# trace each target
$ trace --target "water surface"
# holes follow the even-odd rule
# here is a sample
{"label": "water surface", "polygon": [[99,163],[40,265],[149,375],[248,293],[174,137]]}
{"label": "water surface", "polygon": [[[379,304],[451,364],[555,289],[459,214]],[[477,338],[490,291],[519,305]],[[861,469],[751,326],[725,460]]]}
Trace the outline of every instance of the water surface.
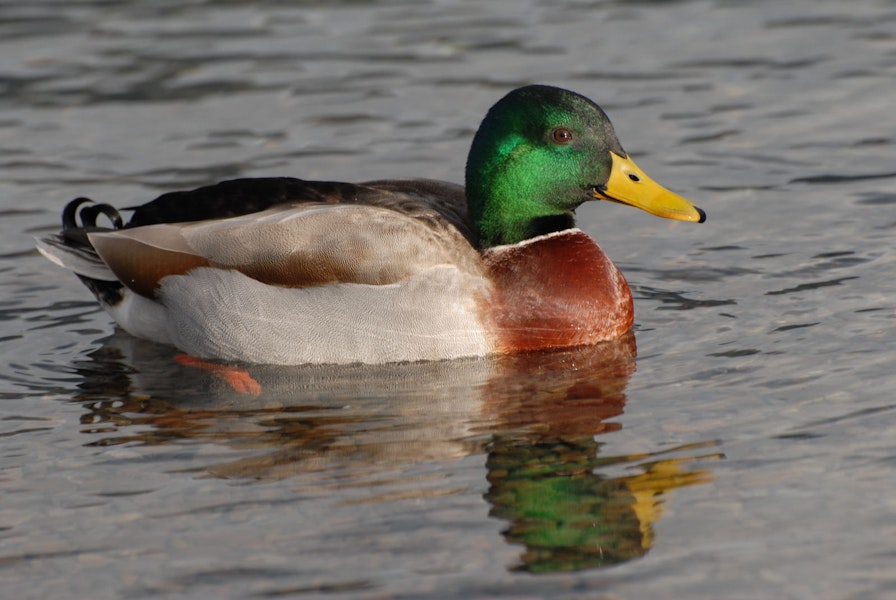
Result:
{"label": "water surface", "polygon": [[[896,145],[891,106],[896,90],[896,4],[882,0],[770,2],[344,2],[327,4],[264,2],[85,2],[0,2],[0,437],[0,565],[5,593],[21,598],[273,598],[896,598],[894,345]],[[636,295],[636,331],[616,344],[551,353],[417,365],[248,369],[264,391],[258,397],[235,392],[224,376],[178,365],[171,350],[118,334],[76,279],[35,254],[32,237],[56,229],[63,203],[80,194],[122,206],[229,177],[281,175],[350,180],[411,175],[460,181],[469,140],[486,109],[511,87],[534,82],[562,85],[592,97],[607,110],[625,147],[654,178],[697,202],[710,216],[703,226],[665,221],[617,205],[597,204],[579,209],[580,223],[624,270]]]}

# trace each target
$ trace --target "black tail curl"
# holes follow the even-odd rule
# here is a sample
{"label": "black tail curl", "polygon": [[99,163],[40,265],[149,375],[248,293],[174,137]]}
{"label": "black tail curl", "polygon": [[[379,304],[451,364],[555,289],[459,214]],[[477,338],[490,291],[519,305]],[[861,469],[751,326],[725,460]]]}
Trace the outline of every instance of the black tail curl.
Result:
{"label": "black tail curl", "polygon": [[124,221],[119,212],[115,207],[105,203],[93,204],[94,200],[84,197],[79,197],[69,202],[65,207],[62,214],[63,231],[70,231],[76,229],[97,229],[96,220],[100,214],[105,215],[112,223],[113,229],[123,229]]}
{"label": "black tail curl", "polygon": [[[93,200],[83,197],[79,197],[67,203],[62,214],[62,223],[63,229],[58,238],[58,242],[72,249],[91,254],[95,254],[88,234],[98,231],[110,231],[109,227],[97,227],[97,218],[102,214],[108,218],[114,229],[123,229],[124,221],[116,208],[107,204],[93,204]],[[98,279],[78,274],[79,279],[93,292],[102,305],[115,306],[123,300],[124,287],[119,281]]]}

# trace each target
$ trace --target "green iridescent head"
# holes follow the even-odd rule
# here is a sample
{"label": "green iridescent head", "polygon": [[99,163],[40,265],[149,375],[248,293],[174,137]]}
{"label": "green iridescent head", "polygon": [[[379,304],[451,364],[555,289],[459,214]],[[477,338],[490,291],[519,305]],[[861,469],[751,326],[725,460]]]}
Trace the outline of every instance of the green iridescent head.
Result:
{"label": "green iridescent head", "polygon": [[466,185],[470,216],[482,247],[516,243],[539,235],[574,227],[574,210],[586,200],[603,199],[635,206],[662,217],[702,222],[706,215],[688,201],[666,190],[648,178],[628,157],[619,142],[608,118],[601,108],[589,99],[568,90],[533,84],[510,92],[489,110],[473,140],[466,167]]}

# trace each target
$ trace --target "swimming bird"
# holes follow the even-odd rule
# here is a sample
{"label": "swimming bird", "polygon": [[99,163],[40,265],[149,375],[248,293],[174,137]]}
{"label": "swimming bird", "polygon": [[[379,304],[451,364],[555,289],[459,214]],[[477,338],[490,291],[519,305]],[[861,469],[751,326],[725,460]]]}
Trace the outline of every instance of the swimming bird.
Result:
{"label": "swimming bird", "polygon": [[[135,336],[172,345],[194,357],[256,363],[282,364],[417,361],[593,344],[623,336],[633,325],[632,295],[624,277],[596,243],[575,225],[575,209],[595,198],[634,206],[661,217],[703,223],[705,212],[648,178],[622,148],[604,111],[587,97],[557,87],[530,85],[509,92],[489,110],[474,137],[466,165],[465,186],[429,179],[399,179],[349,183],[280,178],[236,179],[188,191],[170,192],[135,208],[128,222],[110,205],[77,198],[64,207],[62,232],[38,240],[38,249],[52,261],[75,272],[121,328]],[[113,226],[98,226],[99,215],[105,215]]]}

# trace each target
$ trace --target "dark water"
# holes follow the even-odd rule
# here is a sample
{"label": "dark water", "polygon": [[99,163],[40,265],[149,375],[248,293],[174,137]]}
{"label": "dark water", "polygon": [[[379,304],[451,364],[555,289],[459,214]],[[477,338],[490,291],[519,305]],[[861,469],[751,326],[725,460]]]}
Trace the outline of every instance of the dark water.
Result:
{"label": "dark water", "polygon": [[[20,598],[896,598],[896,376],[894,244],[896,233],[896,4],[882,0],[765,2],[338,2],[85,2],[0,2],[0,482],[0,565],[4,596]],[[264,391],[258,397],[236,393],[224,378],[174,363],[171,350],[118,335],[75,278],[36,255],[31,238],[55,229],[63,202],[80,194],[125,206],[167,191],[236,176],[284,175],[347,180],[413,175],[459,180],[472,133],[487,108],[508,89],[531,81],[565,86],[592,97],[607,110],[625,147],[652,176],[706,208],[710,219],[702,226],[663,221],[614,205],[583,206],[579,220],[625,272],[637,296],[635,335],[601,347],[507,358],[379,367],[250,369]]]}

